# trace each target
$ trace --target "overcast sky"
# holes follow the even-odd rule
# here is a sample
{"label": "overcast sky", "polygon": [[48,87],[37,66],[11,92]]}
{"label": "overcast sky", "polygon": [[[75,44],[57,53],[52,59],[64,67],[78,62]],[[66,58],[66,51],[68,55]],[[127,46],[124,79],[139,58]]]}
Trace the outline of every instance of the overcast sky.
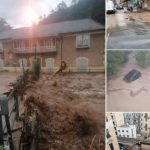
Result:
{"label": "overcast sky", "polygon": [[[51,10],[56,8],[58,3],[59,3],[63,0],[2,0],[0,6],[0,17],[5,18],[8,23],[14,28],[19,27],[27,26],[27,23],[24,16],[28,7],[31,7],[35,13],[39,16],[48,15]],[[64,0],[64,2],[68,5],[70,5],[71,1],[72,0]]]}

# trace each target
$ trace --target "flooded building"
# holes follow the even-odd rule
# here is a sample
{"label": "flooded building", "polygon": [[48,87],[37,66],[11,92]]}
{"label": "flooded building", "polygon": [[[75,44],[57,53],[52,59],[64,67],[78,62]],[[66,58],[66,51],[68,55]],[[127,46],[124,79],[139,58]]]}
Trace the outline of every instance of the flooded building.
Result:
{"label": "flooded building", "polygon": [[134,125],[122,125],[124,126],[117,127],[117,132],[119,137],[130,138],[136,138],[137,137],[136,130],[136,126]]}
{"label": "flooded building", "polygon": [[135,124],[133,125],[136,125],[137,134],[138,133],[142,132],[141,131],[141,124],[140,126],[141,122],[141,113],[124,113],[124,116],[125,124],[131,125]]}
{"label": "flooded building", "polygon": [[5,67],[13,68],[14,67],[19,68],[22,64],[26,67],[31,67],[33,59],[35,56],[40,58],[41,62],[41,66],[43,70],[50,71],[57,70],[60,66],[62,61],[65,62],[69,71],[75,70],[79,71],[100,70],[104,69],[104,35],[105,31],[104,26],[98,23],[91,19],[82,19],[80,20],[66,21],[62,22],[43,25],[39,25],[31,27],[15,29],[6,32],[0,33],[0,40],[2,44],[2,49],[3,55],[0,59],[4,61],[3,62]]}
{"label": "flooded building", "polygon": [[119,150],[120,149],[119,146],[116,133],[114,124],[112,118],[112,114],[111,113],[107,113],[106,116],[106,150]]}

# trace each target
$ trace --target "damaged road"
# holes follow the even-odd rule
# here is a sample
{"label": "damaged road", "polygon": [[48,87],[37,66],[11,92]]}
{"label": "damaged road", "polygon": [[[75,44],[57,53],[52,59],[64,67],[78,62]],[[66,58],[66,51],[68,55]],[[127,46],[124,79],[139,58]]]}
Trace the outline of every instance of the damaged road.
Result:
{"label": "damaged road", "polygon": [[25,105],[25,109],[24,113],[25,117],[24,135],[21,142],[28,143],[25,148],[28,149],[34,146],[34,148],[38,147],[39,150],[94,150],[105,149],[104,135],[105,129],[104,127],[105,123],[104,111],[105,107],[104,100],[104,74],[64,74],[62,75],[58,75],[53,78],[49,75],[43,75],[38,82],[34,83],[30,83],[30,88],[27,90],[24,103]]}

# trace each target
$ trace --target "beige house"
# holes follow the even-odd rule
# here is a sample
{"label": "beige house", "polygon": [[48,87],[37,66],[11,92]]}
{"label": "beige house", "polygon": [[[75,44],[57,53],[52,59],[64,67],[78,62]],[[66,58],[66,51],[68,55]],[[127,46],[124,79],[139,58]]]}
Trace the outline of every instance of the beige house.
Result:
{"label": "beige house", "polygon": [[64,21],[66,22],[55,23],[44,25],[35,26],[31,28],[24,28],[14,29],[0,34],[0,41],[2,45],[0,56],[0,61],[3,61],[4,67],[11,68],[18,68],[22,66],[22,63],[26,67],[32,67],[32,61],[35,55],[40,58],[41,62],[41,66],[43,70],[48,71],[53,71],[57,70],[60,66],[61,62],[64,61],[67,65],[66,71],[104,71],[104,46],[105,42],[104,39],[105,31],[104,26],[98,23],[91,19],[80,19],[82,20]]}
{"label": "beige house", "polygon": [[113,122],[112,115],[111,113],[107,113],[106,116],[106,150],[119,150],[120,149],[119,146],[116,133],[115,127]]}
{"label": "beige house", "polygon": [[117,127],[123,126],[125,124],[124,119],[123,113],[119,113],[121,112],[117,113],[110,113],[112,121],[113,121],[113,123],[116,135],[117,135]]}

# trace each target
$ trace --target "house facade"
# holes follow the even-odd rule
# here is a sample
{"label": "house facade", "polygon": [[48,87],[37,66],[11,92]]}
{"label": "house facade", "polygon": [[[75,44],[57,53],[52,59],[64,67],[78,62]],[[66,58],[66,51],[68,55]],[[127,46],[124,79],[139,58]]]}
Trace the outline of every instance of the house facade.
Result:
{"label": "house facade", "polygon": [[141,120],[141,134],[146,137],[150,137],[150,113],[142,113]]}
{"label": "house facade", "polygon": [[119,146],[117,137],[116,132],[116,131],[113,121],[112,114],[111,113],[107,113],[106,116],[106,144],[107,142],[106,146],[106,150],[119,150],[120,149]]}
{"label": "house facade", "polygon": [[117,127],[117,132],[119,137],[130,138],[137,138],[136,130],[136,126],[134,125],[122,125],[124,126]]}
{"label": "house facade", "polygon": [[104,26],[96,22],[91,19],[84,19],[80,20],[68,21],[46,25],[43,25],[30,28],[24,28],[16,29],[2,33],[0,36],[1,47],[0,56],[1,66],[4,65],[4,68],[18,68],[23,66],[29,68],[32,66],[32,61],[35,56],[40,58],[41,62],[41,66],[43,70],[48,71],[53,71],[57,70],[60,66],[62,61],[66,62],[67,67],[66,71],[90,71],[99,70],[99,71],[104,69],[104,33],[105,31]]}

